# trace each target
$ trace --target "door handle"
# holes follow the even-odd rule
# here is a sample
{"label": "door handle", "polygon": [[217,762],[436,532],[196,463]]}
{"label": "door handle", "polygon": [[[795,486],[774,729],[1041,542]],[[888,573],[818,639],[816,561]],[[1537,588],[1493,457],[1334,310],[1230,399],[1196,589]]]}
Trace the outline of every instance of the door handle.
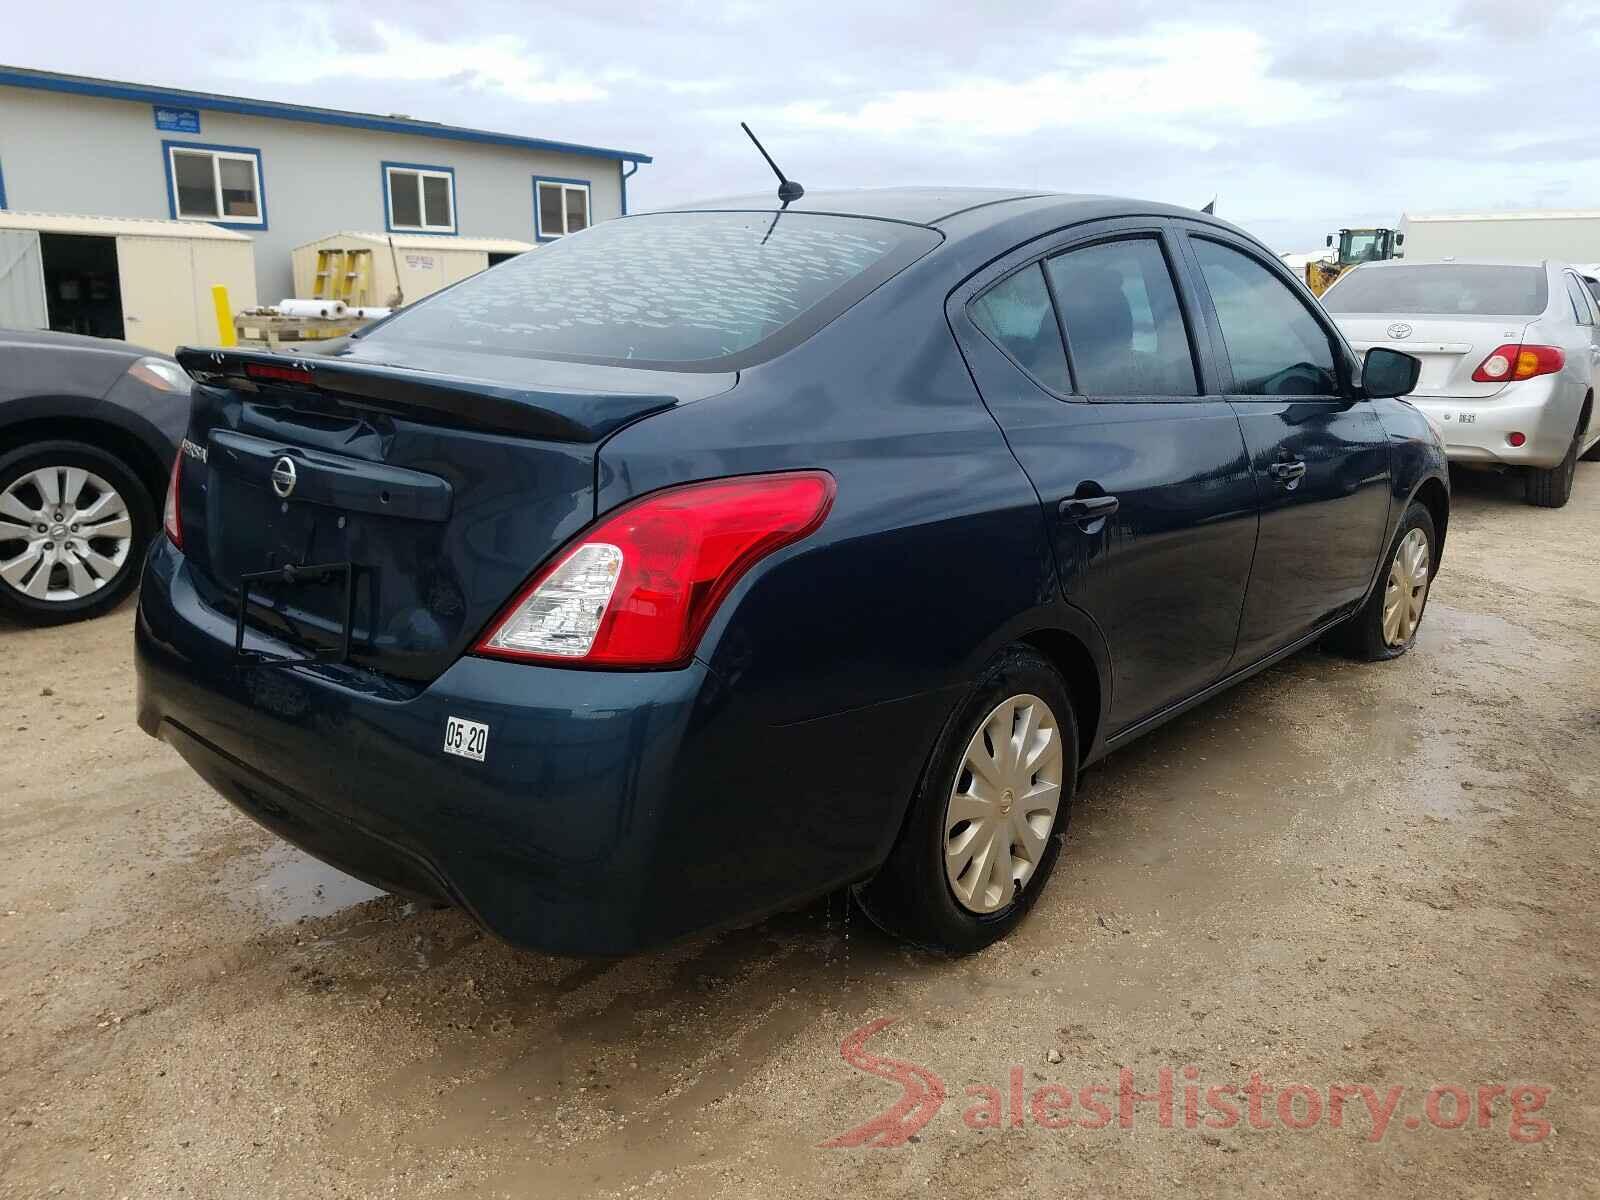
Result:
{"label": "door handle", "polygon": [[1116,496],[1106,495],[1069,498],[1061,501],[1058,507],[1058,514],[1077,523],[1081,528],[1118,512],[1120,501]]}
{"label": "door handle", "polygon": [[1297,460],[1274,462],[1269,469],[1274,479],[1283,484],[1286,488],[1293,489],[1305,475],[1307,471],[1307,465],[1304,460]]}

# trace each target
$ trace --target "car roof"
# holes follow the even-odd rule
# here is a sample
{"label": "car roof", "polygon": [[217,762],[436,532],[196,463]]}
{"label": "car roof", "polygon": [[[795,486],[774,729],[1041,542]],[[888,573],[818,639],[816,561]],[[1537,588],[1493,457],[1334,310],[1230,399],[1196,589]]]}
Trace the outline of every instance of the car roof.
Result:
{"label": "car roof", "polygon": [[1355,269],[1367,270],[1401,268],[1410,266],[1443,267],[1468,266],[1511,267],[1541,269],[1553,265],[1547,260],[1526,260],[1457,257],[1445,259],[1391,259],[1356,264]]}
{"label": "car roof", "polygon": [[71,333],[42,330],[21,330],[0,328],[0,346],[14,347],[33,346],[64,348],[76,347],[88,352],[118,355],[132,359],[142,357],[168,357],[120,340]]}
{"label": "car roof", "polygon": [[930,224],[978,207],[1034,197],[1042,193],[998,188],[959,187],[893,187],[889,188],[823,189],[806,192],[804,196],[784,206],[773,191],[716,198],[673,206],[659,211],[776,211],[785,207],[787,211],[835,214]]}
{"label": "car roof", "polygon": [[1253,235],[1211,215],[1185,207],[1118,196],[970,187],[900,187],[871,189],[817,189],[784,207],[774,191],[726,197],[668,207],[655,212],[727,211],[802,212],[898,221],[938,228],[948,243],[969,240],[990,246],[1018,244],[1045,233],[1087,221],[1125,217],[1175,217],[1215,227],[1260,244]]}

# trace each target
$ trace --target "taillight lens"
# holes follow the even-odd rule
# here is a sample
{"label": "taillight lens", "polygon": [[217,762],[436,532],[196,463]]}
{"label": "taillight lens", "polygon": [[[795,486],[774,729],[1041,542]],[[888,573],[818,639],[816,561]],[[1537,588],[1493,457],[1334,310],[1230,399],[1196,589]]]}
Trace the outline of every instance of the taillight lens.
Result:
{"label": "taillight lens", "polygon": [[179,491],[181,483],[181,472],[184,455],[181,449],[175,456],[165,499],[163,513],[163,524],[166,534],[177,548],[182,549],[183,543],[181,518],[179,508]]}
{"label": "taillight lens", "polygon": [[1481,362],[1471,377],[1476,382],[1499,383],[1523,380],[1560,371],[1564,367],[1565,358],[1562,350],[1554,346],[1505,344],[1497,348]]}
{"label": "taillight lens", "polygon": [[823,523],[836,492],[832,476],[819,470],[717,480],[671,488],[637,500],[605,516],[551,561],[490,626],[475,648],[475,653],[517,660],[628,668],[672,667],[687,664],[716,608],[741,577],[760,559],[809,535]]}

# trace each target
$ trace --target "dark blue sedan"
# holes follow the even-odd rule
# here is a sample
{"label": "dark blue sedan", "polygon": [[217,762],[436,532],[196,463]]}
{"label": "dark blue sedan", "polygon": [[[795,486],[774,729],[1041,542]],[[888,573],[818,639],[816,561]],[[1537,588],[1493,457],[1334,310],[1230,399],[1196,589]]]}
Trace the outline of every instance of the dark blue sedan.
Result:
{"label": "dark blue sedan", "polygon": [[1413,643],[1448,527],[1448,477],[1438,437],[1408,402],[1417,360],[1379,348],[1359,362],[1314,300],[1260,242],[1196,211],[1121,199],[966,190],[813,193],[788,207],[748,197],[608,222],[456,284],[322,357],[183,350],[194,384],[192,418],[143,586],[137,630],[140,721],[248,815],[313,854],[390,890],[446,899],[510,942],[557,952],[623,954],[694,930],[749,921],[846,885],[880,924],[926,947],[967,952],[1002,936],[1026,914],[1055,866],[1080,769],[1200,701],[1326,635],[1366,660],[1396,657]]}

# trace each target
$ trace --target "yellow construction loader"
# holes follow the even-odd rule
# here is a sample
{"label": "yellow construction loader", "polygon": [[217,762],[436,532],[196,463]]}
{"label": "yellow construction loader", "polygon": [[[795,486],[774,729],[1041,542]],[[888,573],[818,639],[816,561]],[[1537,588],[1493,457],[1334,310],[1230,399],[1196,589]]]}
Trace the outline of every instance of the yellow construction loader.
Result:
{"label": "yellow construction loader", "polygon": [[[1313,293],[1319,296],[1338,279],[1345,270],[1362,263],[1387,260],[1398,256],[1399,247],[1403,245],[1405,235],[1389,228],[1360,228],[1339,230],[1337,256],[1334,260],[1312,261],[1305,266],[1306,283]],[[1334,235],[1327,235],[1326,246],[1334,247]]]}

